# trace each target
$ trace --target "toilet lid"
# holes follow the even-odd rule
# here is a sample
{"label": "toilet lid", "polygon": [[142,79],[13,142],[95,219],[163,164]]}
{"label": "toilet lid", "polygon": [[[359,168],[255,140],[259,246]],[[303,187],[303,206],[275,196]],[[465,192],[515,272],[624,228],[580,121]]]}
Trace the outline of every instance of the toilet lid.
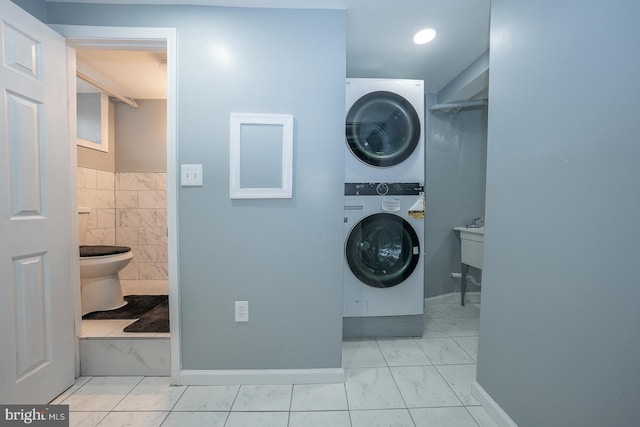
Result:
{"label": "toilet lid", "polygon": [[80,257],[86,257],[105,256],[125,253],[130,251],[132,249],[130,247],[122,246],[93,245],[82,245],[79,247]]}

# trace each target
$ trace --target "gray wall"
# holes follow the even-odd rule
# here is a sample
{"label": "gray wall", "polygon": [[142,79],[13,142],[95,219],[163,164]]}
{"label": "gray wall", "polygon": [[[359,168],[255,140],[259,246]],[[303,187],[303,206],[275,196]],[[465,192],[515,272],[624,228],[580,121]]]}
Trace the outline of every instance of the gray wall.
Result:
{"label": "gray wall", "polygon": [[115,172],[166,172],[167,161],[166,150],[166,100],[136,100],[139,108],[135,108],[123,103],[115,103],[115,139],[117,143],[117,149],[115,153]]}
{"label": "gray wall", "polygon": [[[176,27],[178,32],[178,73],[177,136],[179,163],[202,163],[204,167],[204,188],[179,188],[179,258],[180,264],[182,361],[183,369],[337,368],[341,366],[342,306],[342,262],[343,134],[346,27],[346,11],[316,10],[265,10],[244,8],[92,5],[49,3],[48,23],[98,25]],[[230,112],[285,113],[294,114],[294,198],[279,200],[229,200],[229,116]],[[234,300],[249,300],[250,323],[233,323]],[[211,53],[212,47],[224,45],[232,55],[227,63],[218,62]]]}
{"label": "gray wall", "polygon": [[632,1],[611,2],[607,1],[520,2],[493,0],[491,4],[491,60],[484,277],[477,376],[479,383],[519,426],[639,426],[640,422],[638,380],[640,376],[640,288],[638,279],[640,198],[640,156],[638,108],[640,56],[637,51],[640,41],[640,3]]}
{"label": "gray wall", "polygon": [[[486,136],[487,108],[474,108],[462,110],[458,112],[432,112],[427,109],[436,103],[436,96],[429,94],[427,98],[425,191],[427,206],[425,222],[426,249],[425,254],[425,297],[436,296],[460,290],[460,280],[449,278],[450,272],[460,272],[460,240],[457,232],[452,229],[457,226],[464,226],[471,219],[484,216],[485,204],[485,185],[487,141]],[[480,290],[468,282],[467,291],[471,292]],[[469,272],[478,278],[478,270]]]}
{"label": "gray wall", "polygon": [[101,138],[102,134],[101,111],[101,93],[77,93],[76,98],[77,103],[76,106],[77,110],[76,121],[76,134],[78,138],[97,143],[102,143]]}
{"label": "gray wall", "polygon": [[46,22],[47,16],[47,4],[45,0],[10,0],[38,19],[43,22]]}

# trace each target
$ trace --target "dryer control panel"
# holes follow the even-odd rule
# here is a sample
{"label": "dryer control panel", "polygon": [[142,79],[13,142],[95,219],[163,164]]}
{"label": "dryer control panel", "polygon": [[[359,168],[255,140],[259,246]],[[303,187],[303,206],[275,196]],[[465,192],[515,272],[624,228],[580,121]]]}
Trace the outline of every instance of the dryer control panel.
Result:
{"label": "dryer control panel", "polygon": [[424,193],[424,183],[345,183],[345,196],[364,196],[379,195],[383,196],[388,195],[420,195]]}

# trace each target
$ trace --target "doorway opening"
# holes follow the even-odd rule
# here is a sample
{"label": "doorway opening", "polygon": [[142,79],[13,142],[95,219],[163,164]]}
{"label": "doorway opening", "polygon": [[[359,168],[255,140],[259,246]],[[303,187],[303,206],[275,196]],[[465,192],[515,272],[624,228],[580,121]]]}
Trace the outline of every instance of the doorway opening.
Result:
{"label": "doorway opening", "polygon": [[[69,64],[70,82],[76,79],[76,71],[85,76],[93,72],[92,80],[106,82],[100,92],[110,95],[111,129],[114,134],[111,156],[114,171],[102,170],[96,158],[105,159],[105,152],[79,147],[74,173],[78,173],[78,205],[91,201],[98,204],[97,211],[90,228],[92,244],[100,244],[99,239],[110,239],[107,243],[132,247],[135,260],[120,272],[123,295],[168,295],[171,333],[162,335],[164,342],[149,346],[137,353],[143,357],[137,372],[134,364],[114,362],[111,367],[99,361],[87,359],[100,351],[80,342],[77,358],[77,374],[88,374],[87,369],[104,369],[92,375],[145,374],[144,368],[153,367],[146,375],[171,375],[175,380],[179,372],[180,360],[179,345],[177,233],[175,103],[176,38],[175,29],[96,27],[53,25],[54,29],[66,37],[68,46],[75,50],[75,55],[70,55]],[[155,75],[164,75],[164,95],[127,94],[127,86],[116,82],[120,78],[109,77],[108,64],[122,75],[125,68],[123,61],[142,67],[129,73],[143,82],[151,81],[151,66]],[[105,325],[106,333],[95,330],[89,335],[107,335],[103,340],[123,332]],[[77,304],[76,329],[79,335],[87,330],[82,323],[80,304]],[[165,363],[162,367],[154,366],[152,358],[160,354]],[[71,111],[71,129],[76,129],[76,111]],[[105,204],[101,197],[112,197],[112,203]],[[129,86],[139,90],[143,83],[134,83]],[[77,100],[75,90],[69,94],[71,100]],[[71,110],[77,110],[76,105],[71,101]],[[93,185],[95,169],[95,189],[86,188]],[[126,100],[117,100],[121,94]],[[128,102],[129,98],[134,98],[133,104]],[[79,288],[75,294],[80,298]],[[83,82],[79,87],[87,87]],[[128,368],[118,370],[123,365]]]}

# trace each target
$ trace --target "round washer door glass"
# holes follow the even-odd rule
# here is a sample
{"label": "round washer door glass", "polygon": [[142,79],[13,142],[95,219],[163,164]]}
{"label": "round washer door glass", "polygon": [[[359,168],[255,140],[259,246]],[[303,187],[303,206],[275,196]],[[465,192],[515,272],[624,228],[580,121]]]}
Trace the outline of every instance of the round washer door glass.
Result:
{"label": "round washer door glass", "polygon": [[420,248],[418,237],[411,225],[401,217],[386,213],[378,213],[365,218],[355,225],[349,234],[346,243],[346,258],[350,269],[359,280],[372,287],[383,288],[393,287],[403,282],[414,270],[419,260]]}
{"label": "round washer door glass", "polygon": [[372,166],[381,167],[389,167],[400,163],[409,157],[418,145],[420,134],[420,121],[418,115],[410,102],[398,94],[386,91],[376,91],[363,96],[355,102],[348,112],[346,119],[346,143],[353,154],[362,161]]}

